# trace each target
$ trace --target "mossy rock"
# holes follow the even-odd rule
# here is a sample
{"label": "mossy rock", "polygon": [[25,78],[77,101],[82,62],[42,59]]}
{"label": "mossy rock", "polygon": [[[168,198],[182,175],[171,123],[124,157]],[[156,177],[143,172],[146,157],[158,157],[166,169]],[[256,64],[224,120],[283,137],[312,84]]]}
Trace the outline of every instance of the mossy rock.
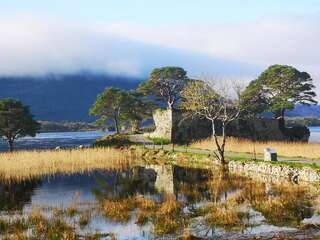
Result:
{"label": "mossy rock", "polygon": [[129,146],[133,144],[134,143],[129,140],[129,135],[125,134],[112,134],[114,135],[110,135],[97,139],[93,145],[95,147],[115,147],[117,148]]}

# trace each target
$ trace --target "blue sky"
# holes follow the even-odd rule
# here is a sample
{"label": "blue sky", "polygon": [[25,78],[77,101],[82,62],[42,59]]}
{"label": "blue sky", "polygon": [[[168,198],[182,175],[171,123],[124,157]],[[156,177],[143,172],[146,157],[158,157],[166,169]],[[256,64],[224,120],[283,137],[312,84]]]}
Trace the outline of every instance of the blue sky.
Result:
{"label": "blue sky", "polygon": [[206,23],[236,22],[253,20],[256,18],[272,16],[301,15],[320,13],[320,0],[163,0],[159,1],[151,0],[1,0],[0,5],[1,11],[6,13],[29,12],[47,15],[60,16],[86,22],[103,21],[111,21],[150,24],[166,24],[189,23],[195,24],[200,22]]}

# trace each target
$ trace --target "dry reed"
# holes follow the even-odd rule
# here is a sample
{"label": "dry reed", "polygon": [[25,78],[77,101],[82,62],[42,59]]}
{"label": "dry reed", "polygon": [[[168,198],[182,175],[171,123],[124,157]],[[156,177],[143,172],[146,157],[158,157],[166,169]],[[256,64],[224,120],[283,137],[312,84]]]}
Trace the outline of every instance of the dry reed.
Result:
{"label": "dry reed", "polygon": [[[241,139],[231,137],[227,139],[226,147],[226,151],[230,152],[247,153],[253,154],[254,152],[257,154],[263,154],[264,148],[271,147],[277,150],[278,154],[285,157],[303,158],[310,159],[320,159],[320,144],[312,143],[295,142],[277,141],[254,141],[246,139]],[[212,139],[208,139],[196,142],[195,142],[190,146],[194,148],[212,150],[216,150],[216,147]]]}
{"label": "dry reed", "polygon": [[100,169],[122,169],[132,163],[139,155],[139,150],[134,151],[130,150],[123,150],[108,148],[90,148],[86,149],[58,150],[38,151],[21,151],[9,153],[0,153],[0,178],[6,180],[22,180],[60,173],[69,174],[80,172],[85,172]]}

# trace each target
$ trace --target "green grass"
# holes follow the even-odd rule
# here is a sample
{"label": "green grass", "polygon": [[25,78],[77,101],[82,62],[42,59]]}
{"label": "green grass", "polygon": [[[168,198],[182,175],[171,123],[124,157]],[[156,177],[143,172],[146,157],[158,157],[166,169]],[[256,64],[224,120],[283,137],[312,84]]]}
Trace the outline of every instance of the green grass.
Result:
{"label": "green grass", "polygon": [[127,146],[133,145],[134,143],[129,140],[129,135],[125,134],[111,134],[113,135],[109,135],[96,140],[94,144],[92,145],[95,147],[113,147],[117,148]]}
{"label": "green grass", "polygon": [[162,138],[149,138],[154,144],[159,145],[166,145],[171,143],[171,140],[170,139]]}
{"label": "green grass", "polygon": [[[281,166],[285,166],[297,169],[310,168],[315,170],[320,171],[320,167],[316,164],[305,163],[297,162],[277,161],[277,162],[272,161],[268,162],[263,160],[257,159],[259,160],[254,160],[248,157],[244,154],[239,153],[239,156],[226,157],[227,160],[232,161],[249,162],[253,162],[259,164],[269,164]],[[168,156],[179,153],[180,154],[190,157],[199,161],[199,165],[202,165],[203,160],[208,158],[208,153],[197,153],[191,152],[189,151],[193,149],[188,148],[189,152],[179,151],[182,149],[178,148],[177,147],[175,152],[174,152],[170,150],[166,151]],[[195,164],[196,160],[192,160],[193,164]],[[209,155],[214,158],[212,154]]]}

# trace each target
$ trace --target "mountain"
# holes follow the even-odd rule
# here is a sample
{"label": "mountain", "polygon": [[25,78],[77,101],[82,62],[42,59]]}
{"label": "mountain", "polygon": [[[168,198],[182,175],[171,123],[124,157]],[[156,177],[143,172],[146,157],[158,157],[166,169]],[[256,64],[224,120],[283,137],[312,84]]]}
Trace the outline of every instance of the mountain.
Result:
{"label": "mountain", "polygon": [[302,105],[296,105],[295,109],[291,111],[287,111],[286,116],[291,117],[320,117],[320,105],[314,105],[310,106]]}
{"label": "mountain", "polygon": [[59,75],[48,75],[40,77],[0,77],[0,98],[5,98],[7,97],[19,99],[25,104],[29,106],[36,119],[40,120],[55,121],[60,121],[64,120],[71,121],[91,121],[94,119],[88,115],[88,110],[95,101],[98,94],[103,91],[106,87],[111,86],[127,89],[132,89],[136,88],[142,79],[128,77],[100,74],[78,73],[79,74]]}
{"label": "mountain", "polygon": [[[139,78],[101,74],[95,74],[83,72],[84,73],[58,75],[50,74],[40,77],[32,77],[28,76],[18,77],[0,77],[0,98],[4,98],[9,97],[21,100],[24,104],[28,105],[35,116],[37,120],[48,121],[81,121],[88,122],[95,119],[88,115],[88,110],[96,100],[97,94],[101,93],[106,87],[112,86],[125,89],[135,89],[143,79]],[[313,106],[297,105],[293,111],[287,111],[286,115],[289,117],[320,117],[320,106]]]}

